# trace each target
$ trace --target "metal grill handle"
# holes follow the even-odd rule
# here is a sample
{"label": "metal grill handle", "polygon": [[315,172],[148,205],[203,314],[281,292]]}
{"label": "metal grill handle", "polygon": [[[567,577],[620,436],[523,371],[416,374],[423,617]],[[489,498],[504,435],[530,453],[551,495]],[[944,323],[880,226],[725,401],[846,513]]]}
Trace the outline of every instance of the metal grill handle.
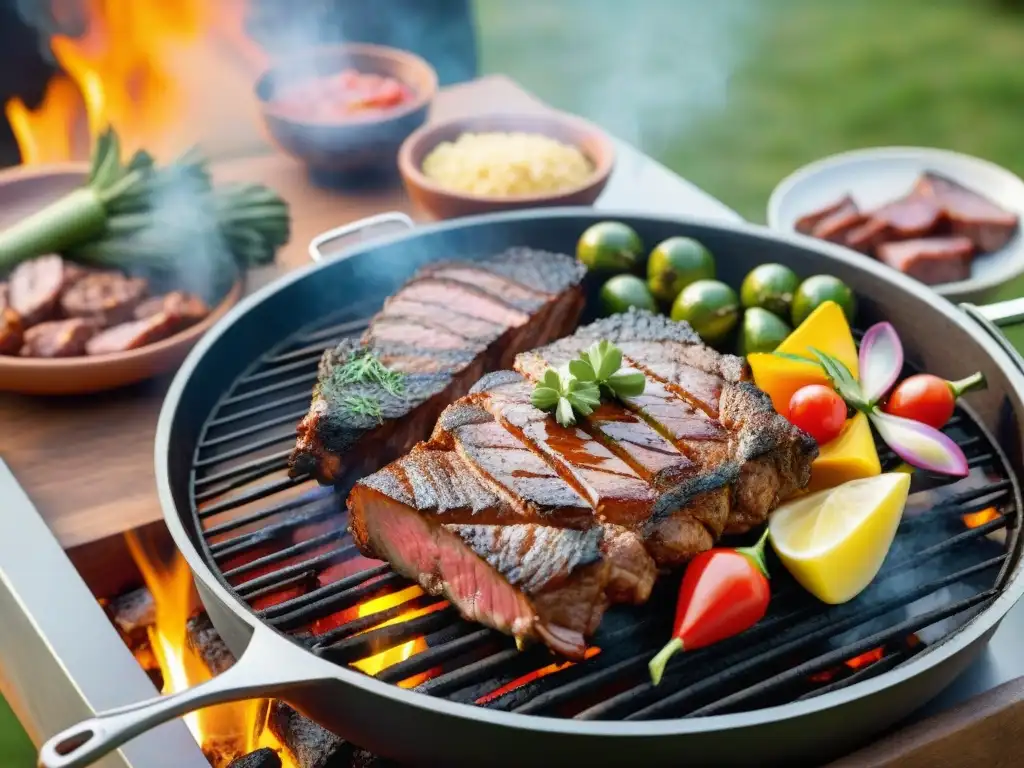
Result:
{"label": "metal grill handle", "polygon": [[960,305],[961,309],[977,323],[1002,349],[1020,372],[1024,374],[1024,358],[1000,329],[1014,327],[1024,323],[1024,298],[1019,298],[993,304],[978,306],[966,303]]}
{"label": "metal grill handle", "polygon": [[392,224],[403,225],[410,229],[415,226],[414,221],[407,214],[396,211],[391,211],[357,220],[326,231],[317,235],[311,240],[308,250],[311,259],[315,262],[320,262],[326,257],[321,248],[325,245],[336,240],[358,234],[377,227]]}
{"label": "metal grill handle", "polygon": [[[266,628],[256,628],[248,646],[235,664],[209,681],[182,691],[107,711],[64,730],[45,742],[40,749],[38,765],[42,768],[86,768],[133,738],[172,719],[208,706],[254,698],[268,698],[298,684],[323,682],[323,669],[317,664],[303,665],[307,654],[286,653],[293,645]],[[301,660],[282,664],[281,659],[287,657]]]}

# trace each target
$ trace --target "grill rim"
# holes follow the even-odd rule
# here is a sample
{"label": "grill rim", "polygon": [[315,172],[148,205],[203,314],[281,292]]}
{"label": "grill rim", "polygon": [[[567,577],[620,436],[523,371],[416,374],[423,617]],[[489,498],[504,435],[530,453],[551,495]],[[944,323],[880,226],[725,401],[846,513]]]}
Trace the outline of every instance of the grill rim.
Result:
{"label": "grill rim", "polygon": [[[681,736],[781,723],[836,708],[853,701],[865,699],[906,682],[956,656],[994,629],[1024,592],[1024,570],[1012,551],[996,579],[998,593],[984,608],[936,644],[930,646],[906,662],[875,677],[809,698],[749,711],[710,716],[638,721],[606,720],[591,721],[507,712],[422,694],[387,683],[319,657],[258,618],[206,563],[199,551],[208,549],[205,538],[187,529],[183,516],[193,511],[178,508],[172,484],[168,455],[175,432],[178,407],[197,367],[222,336],[268,298],[332,264],[386,246],[432,234],[509,222],[575,218],[635,220],[691,229],[715,229],[756,239],[769,240],[823,255],[915,295],[939,315],[968,334],[1010,382],[1019,402],[1024,396],[1024,372],[998,342],[969,315],[937,295],[923,293],[917,282],[835,245],[795,234],[779,233],[751,223],[711,222],[677,216],[644,215],[623,211],[596,211],[591,208],[552,208],[543,212],[521,211],[476,216],[418,227],[412,231],[353,246],[330,260],[296,269],[245,298],[193,349],[172,382],[160,414],[155,445],[156,471],[160,498],[168,528],[195,576],[234,618],[248,626],[249,636],[269,633],[304,657],[302,667],[316,664],[324,681],[337,681],[410,708],[521,730],[609,738],[622,737]],[[1021,485],[1001,445],[993,437],[986,423],[965,407],[1009,472],[1016,508],[1023,511]]]}

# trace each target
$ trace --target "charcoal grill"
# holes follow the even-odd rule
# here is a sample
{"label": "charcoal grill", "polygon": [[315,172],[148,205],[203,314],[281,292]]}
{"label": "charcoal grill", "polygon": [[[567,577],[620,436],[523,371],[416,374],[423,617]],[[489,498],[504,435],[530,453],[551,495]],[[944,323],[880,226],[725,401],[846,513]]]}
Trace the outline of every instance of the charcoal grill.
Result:
{"label": "charcoal grill", "polygon": [[[217,628],[240,660],[231,670],[197,689],[95,719],[52,739],[42,752],[45,766],[82,765],[153,724],[207,703],[254,695],[276,695],[340,734],[380,754],[413,764],[451,765],[586,762],[604,766],[635,760],[656,765],[676,764],[683,757],[699,765],[814,765],[854,747],[928,701],[971,662],[1020,593],[1019,551],[1021,440],[1016,427],[1024,384],[1015,354],[976,308],[968,315],[896,274],[829,244],[746,225],[729,226],[567,209],[489,216],[440,225],[352,250],[347,255],[289,276],[247,300],[190,357],[172,387],[158,431],[157,466],[168,525],[197,576],[199,592]],[[662,578],[647,606],[609,610],[586,661],[567,665],[541,646],[520,651],[504,634],[462,620],[442,600],[408,590],[410,582],[358,554],[346,530],[341,490],[320,488],[308,478],[288,478],[285,467],[296,423],[305,412],[322,350],[362,331],[373,312],[421,263],[440,258],[479,258],[514,244],[571,252],[579,233],[600,218],[619,218],[637,229],[646,243],[681,234],[696,237],[717,254],[724,279],[735,283],[758,262],[779,261],[806,275],[826,271],[847,280],[861,298],[861,321],[888,319],[899,329],[911,364],[950,378],[981,369],[991,383],[945,429],[968,455],[971,475],[953,483],[917,472],[906,513],[885,566],[869,590],[845,606],[825,607],[798,588],[776,563],[769,616],[742,636],[675,659],[657,689],[647,680],[647,662],[668,636],[678,576]],[[369,676],[348,667],[368,656],[397,650],[405,657]],[[883,466],[892,470],[899,460],[882,450]]]}

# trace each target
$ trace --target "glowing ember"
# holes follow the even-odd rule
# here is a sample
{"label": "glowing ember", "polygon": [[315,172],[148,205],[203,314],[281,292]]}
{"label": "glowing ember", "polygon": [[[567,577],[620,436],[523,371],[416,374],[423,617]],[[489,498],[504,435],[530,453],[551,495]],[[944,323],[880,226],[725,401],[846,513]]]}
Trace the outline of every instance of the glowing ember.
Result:
{"label": "glowing ember", "polygon": [[979,511],[962,515],[962,520],[969,529],[977,528],[1001,517],[1001,515],[995,507],[989,507]]}
{"label": "glowing ember", "polygon": [[[237,63],[253,74],[266,60],[243,33],[243,0],[130,0],[80,0],[86,29],[80,37],[54,35],[50,41],[51,52],[63,70],[50,81],[41,105],[32,111],[17,96],[8,101],[4,110],[16,137],[24,164],[64,161],[87,156],[88,137],[93,137],[109,124],[114,127],[125,142],[126,154],[143,146],[161,160],[200,140],[203,120],[196,120],[197,85]],[[226,43],[236,61],[225,61],[217,42]],[[225,88],[217,88],[217,100],[225,101]],[[235,82],[226,91],[239,92]]]}
{"label": "glowing ember", "polygon": [[[574,662],[566,662],[549,665],[529,673],[508,683],[476,700],[476,704],[483,704],[496,699],[509,692],[517,689],[533,681],[574,666]],[[600,648],[595,646],[587,648],[584,655],[585,660],[600,654]]]}
{"label": "glowing ember", "polygon": [[[427,650],[428,646],[424,637],[420,636],[404,643],[353,663],[352,666],[371,676],[377,675],[385,669],[406,660],[415,654]],[[414,586],[403,590],[368,601],[358,606],[357,617],[361,618],[390,608],[421,596],[424,592],[418,587]],[[443,604],[412,610],[365,630],[367,632],[383,627],[407,621],[443,608]],[[430,673],[422,673],[400,681],[399,686],[406,688],[414,687],[430,678]]]}
{"label": "glowing ember", "polygon": [[846,666],[855,670],[876,662],[880,660],[884,657],[885,651],[884,647],[878,647],[850,659],[845,662]]}

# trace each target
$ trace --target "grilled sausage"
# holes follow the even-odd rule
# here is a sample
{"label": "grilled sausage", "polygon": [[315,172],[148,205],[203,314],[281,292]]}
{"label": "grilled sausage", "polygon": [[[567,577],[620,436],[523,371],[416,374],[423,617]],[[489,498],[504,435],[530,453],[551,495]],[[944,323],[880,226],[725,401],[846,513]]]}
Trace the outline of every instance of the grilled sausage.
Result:
{"label": "grilled sausage", "polygon": [[56,255],[47,255],[20,264],[11,273],[9,283],[9,299],[11,306],[19,313],[26,328],[55,317],[58,309],[58,303],[66,281],[65,261]]}
{"label": "grilled sausage", "polygon": [[27,357],[57,358],[79,356],[85,354],[86,344],[98,331],[96,323],[88,319],[74,318],[66,320],[43,322],[28,328],[24,334],[24,341],[20,354]]}
{"label": "grilled sausage", "polygon": [[23,344],[24,330],[20,316],[11,307],[1,307],[0,312],[0,355],[17,355]]}
{"label": "grilled sausage", "polygon": [[89,341],[86,347],[87,354],[96,355],[127,351],[142,347],[173,335],[176,331],[180,318],[165,312],[160,312],[147,318],[120,324],[102,331]]}
{"label": "grilled sausage", "polygon": [[209,314],[209,308],[201,299],[193,295],[180,291],[175,291],[165,295],[153,297],[139,304],[134,313],[137,320],[145,319],[161,312],[165,312],[177,318],[177,330],[181,330],[199,322]]}
{"label": "grilled sausage", "polygon": [[66,290],[61,300],[62,311],[69,317],[79,317],[93,320],[102,327],[109,327],[131,320],[136,308],[145,296],[148,286],[146,281],[140,278],[131,278],[116,272],[98,272],[84,275],[72,286]]}

